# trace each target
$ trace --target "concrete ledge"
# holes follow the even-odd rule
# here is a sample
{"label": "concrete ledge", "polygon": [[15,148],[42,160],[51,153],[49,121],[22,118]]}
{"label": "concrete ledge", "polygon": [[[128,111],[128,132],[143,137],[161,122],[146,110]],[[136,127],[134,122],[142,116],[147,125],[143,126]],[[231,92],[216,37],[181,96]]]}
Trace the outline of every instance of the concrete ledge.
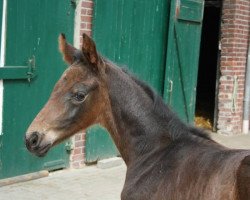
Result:
{"label": "concrete ledge", "polygon": [[211,135],[212,139],[213,139],[219,143],[226,146],[230,148],[239,149],[250,149],[250,134],[238,135],[229,135],[231,136],[226,135],[211,133]]}
{"label": "concrete ledge", "polygon": [[118,157],[114,157],[114,158],[105,159],[103,160],[99,160],[97,163],[97,167],[101,169],[105,169],[114,167],[122,165],[124,163],[123,159]]}
{"label": "concrete ledge", "polygon": [[0,180],[0,187],[17,183],[28,181],[41,178],[46,177],[49,175],[49,172],[45,170],[41,171],[28,174],[23,175],[10,178],[8,178]]}

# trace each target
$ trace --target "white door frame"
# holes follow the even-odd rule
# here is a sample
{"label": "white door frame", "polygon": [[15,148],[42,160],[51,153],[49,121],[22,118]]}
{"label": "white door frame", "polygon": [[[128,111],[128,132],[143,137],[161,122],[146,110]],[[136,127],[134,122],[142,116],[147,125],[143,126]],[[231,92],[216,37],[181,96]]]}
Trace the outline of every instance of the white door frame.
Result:
{"label": "white door frame", "polygon": [[[0,56],[0,67],[4,67],[5,63],[6,41],[6,36],[7,18],[7,0],[3,0],[3,5],[2,10],[3,8],[2,16],[1,33],[1,39]],[[0,80],[0,135],[4,134],[3,133],[2,131],[3,113],[3,89],[4,91],[3,84],[3,80]]]}

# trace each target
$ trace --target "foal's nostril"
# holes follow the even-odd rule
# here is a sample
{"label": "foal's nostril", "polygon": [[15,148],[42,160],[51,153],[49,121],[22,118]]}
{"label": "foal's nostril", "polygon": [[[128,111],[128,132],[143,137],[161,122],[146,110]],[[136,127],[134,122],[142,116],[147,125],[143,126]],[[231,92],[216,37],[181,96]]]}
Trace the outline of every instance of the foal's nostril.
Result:
{"label": "foal's nostril", "polygon": [[31,136],[33,137],[30,138],[30,142],[31,146],[35,146],[38,142],[38,136],[39,135],[35,134]]}
{"label": "foal's nostril", "polygon": [[30,137],[26,139],[26,142],[27,146],[31,147],[33,149],[37,148],[39,145],[41,141],[41,136],[42,138],[41,134],[37,133],[39,132],[34,132],[29,136]]}

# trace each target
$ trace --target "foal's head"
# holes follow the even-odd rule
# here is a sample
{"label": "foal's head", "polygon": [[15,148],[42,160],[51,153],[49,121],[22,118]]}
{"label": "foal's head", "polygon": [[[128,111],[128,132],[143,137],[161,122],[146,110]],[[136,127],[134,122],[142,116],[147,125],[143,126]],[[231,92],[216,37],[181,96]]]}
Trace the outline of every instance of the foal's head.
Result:
{"label": "foal's head", "polygon": [[25,139],[27,148],[38,156],[44,156],[51,147],[72,135],[82,129],[86,128],[94,123],[100,122],[102,115],[107,107],[108,101],[106,94],[105,73],[105,65],[101,58],[98,54],[93,40],[83,33],[82,47],[81,51],[76,49],[67,42],[65,37],[62,33],[59,37],[59,47],[64,59],[69,65],[68,69],[63,74],[56,84],[52,93],[47,103],[39,113],[31,124],[27,131]]}

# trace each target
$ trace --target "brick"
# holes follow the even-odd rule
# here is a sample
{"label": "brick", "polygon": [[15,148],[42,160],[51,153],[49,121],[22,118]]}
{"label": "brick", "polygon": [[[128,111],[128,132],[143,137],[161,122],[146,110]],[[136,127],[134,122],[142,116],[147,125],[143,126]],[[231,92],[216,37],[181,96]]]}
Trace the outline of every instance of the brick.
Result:
{"label": "brick", "polygon": [[88,9],[87,11],[87,15],[88,15],[92,16],[93,14],[93,10],[92,9]]}
{"label": "brick", "polygon": [[83,22],[85,23],[81,23],[81,29],[83,29],[87,28],[87,23]]}
{"label": "brick", "polygon": [[77,141],[81,140],[81,135],[80,134],[76,134],[74,139],[76,140],[74,141]]}
{"label": "brick", "polygon": [[83,160],[83,155],[81,154],[77,155],[73,155],[72,157],[72,160],[74,161],[78,160],[76,161]]}
{"label": "brick", "polygon": [[81,15],[86,15],[87,13],[87,9],[81,9]]}
{"label": "brick", "polygon": [[83,1],[81,6],[84,8],[92,8],[93,6],[93,2],[91,1],[87,1],[85,0]]}
{"label": "brick", "polygon": [[82,148],[77,148],[73,150],[73,154],[75,155],[82,154]]}
{"label": "brick", "polygon": [[91,23],[87,23],[87,29],[91,30],[92,28],[92,24]]}
{"label": "brick", "polygon": [[90,22],[91,24],[92,20],[92,17],[90,16],[81,16],[81,21],[84,22]]}
{"label": "brick", "polygon": [[76,141],[75,143],[75,147],[80,147],[84,146],[84,141]]}

